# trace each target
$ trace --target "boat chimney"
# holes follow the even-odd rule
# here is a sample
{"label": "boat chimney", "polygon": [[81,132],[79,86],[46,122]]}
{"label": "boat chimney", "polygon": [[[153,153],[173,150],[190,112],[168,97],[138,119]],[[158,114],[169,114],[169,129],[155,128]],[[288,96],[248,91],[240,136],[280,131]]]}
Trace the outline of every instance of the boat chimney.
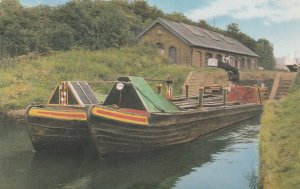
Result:
{"label": "boat chimney", "polygon": [[171,76],[169,75],[167,78],[166,82],[167,86],[166,97],[166,99],[171,100],[172,99],[173,89],[172,85],[173,83]]}
{"label": "boat chimney", "polygon": [[157,93],[160,94],[161,94],[162,90],[162,84],[157,84],[156,88],[157,86]]}
{"label": "boat chimney", "polygon": [[187,100],[188,98],[189,100],[189,83],[186,83],[185,86],[185,90],[186,94],[185,92],[186,96],[185,94]]}

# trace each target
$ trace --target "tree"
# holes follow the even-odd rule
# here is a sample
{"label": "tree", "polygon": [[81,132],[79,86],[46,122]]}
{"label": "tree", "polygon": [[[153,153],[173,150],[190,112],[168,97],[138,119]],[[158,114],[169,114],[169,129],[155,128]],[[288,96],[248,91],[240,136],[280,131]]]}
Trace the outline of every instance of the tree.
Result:
{"label": "tree", "polygon": [[48,42],[51,48],[55,50],[68,50],[73,46],[74,46],[75,41],[74,40],[74,35],[73,37],[74,32],[72,28],[69,25],[65,24],[57,24],[56,26],[50,29],[47,33],[47,39],[49,40]]}
{"label": "tree", "polygon": [[211,27],[205,20],[201,19],[201,21],[200,19],[198,23],[196,23],[197,26],[205,29],[211,29]]}
{"label": "tree", "polygon": [[150,19],[153,20],[154,20],[158,17],[164,17],[165,15],[162,10],[161,10],[155,6],[150,6],[146,1],[142,0],[139,0],[135,1],[129,5],[131,9],[134,14],[141,17],[143,22],[145,22]]}
{"label": "tree", "polygon": [[172,20],[176,22],[180,22],[188,24],[194,24],[194,22],[193,22],[186,17],[183,13],[177,12],[173,12],[173,13],[165,15],[165,18],[171,20]]}
{"label": "tree", "polygon": [[232,37],[238,39],[240,36],[241,32],[239,28],[238,24],[234,23],[230,23],[232,24],[227,25],[227,33]]}
{"label": "tree", "polygon": [[275,60],[273,52],[273,47],[271,43],[268,40],[264,39],[259,39],[256,44],[256,51],[260,56],[258,63],[258,65],[266,69],[273,70],[275,66]]}

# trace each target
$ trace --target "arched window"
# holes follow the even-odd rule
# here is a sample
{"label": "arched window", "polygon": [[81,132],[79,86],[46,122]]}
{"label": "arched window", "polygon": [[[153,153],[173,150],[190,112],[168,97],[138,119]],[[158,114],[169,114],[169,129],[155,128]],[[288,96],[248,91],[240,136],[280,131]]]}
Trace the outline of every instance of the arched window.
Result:
{"label": "arched window", "polygon": [[235,68],[238,68],[239,61],[237,60],[235,60]]}
{"label": "arched window", "polygon": [[253,64],[252,67],[253,69],[257,69],[257,64],[256,60],[253,60]]}
{"label": "arched window", "polygon": [[202,64],[202,52],[201,51],[197,51],[197,57],[199,62],[198,62],[200,67],[204,66]]}
{"label": "arched window", "polygon": [[241,68],[242,70],[245,69],[245,58],[241,58]]}
{"label": "arched window", "polygon": [[206,53],[205,55],[205,59],[206,67],[208,64],[208,59],[213,57],[214,56],[210,53]]}
{"label": "arched window", "polygon": [[172,47],[169,48],[169,57],[174,64],[178,63],[177,62],[177,57],[176,59],[177,54],[176,56],[177,52],[176,54],[176,48],[172,46]]}
{"label": "arched window", "polygon": [[163,55],[165,50],[164,45],[163,43],[156,43],[156,47],[158,48],[160,55]]}
{"label": "arched window", "polygon": [[223,58],[221,54],[218,54],[214,57],[217,59],[219,60],[217,61],[221,61],[221,63]]}
{"label": "arched window", "polygon": [[251,61],[249,57],[247,60],[246,70],[247,69],[251,69]]}

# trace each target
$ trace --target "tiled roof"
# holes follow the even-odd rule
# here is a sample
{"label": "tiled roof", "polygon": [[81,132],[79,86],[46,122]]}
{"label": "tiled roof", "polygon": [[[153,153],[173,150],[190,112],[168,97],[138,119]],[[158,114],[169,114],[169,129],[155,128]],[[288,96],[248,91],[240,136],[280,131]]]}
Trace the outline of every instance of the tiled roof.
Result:
{"label": "tiled roof", "polygon": [[191,25],[176,22],[160,18],[159,18],[137,37],[139,38],[156,24],[159,23],[178,37],[189,44],[191,46],[203,47],[213,49],[229,52],[257,57],[260,57],[256,53],[251,50],[236,40],[225,36],[221,34]]}

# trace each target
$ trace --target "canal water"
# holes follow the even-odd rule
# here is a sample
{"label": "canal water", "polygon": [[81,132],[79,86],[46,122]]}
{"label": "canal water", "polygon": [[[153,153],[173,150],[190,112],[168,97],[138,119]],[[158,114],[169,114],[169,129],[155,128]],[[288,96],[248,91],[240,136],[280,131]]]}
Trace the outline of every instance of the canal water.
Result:
{"label": "canal water", "polygon": [[121,156],[109,156],[98,159],[90,155],[80,154],[35,154],[32,150],[31,143],[26,128],[22,122],[10,121],[0,121],[0,188],[7,189],[78,189],[196,189],[251,189],[252,180],[256,177],[258,166],[258,144],[259,118],[255,118],[235,125],[226,129],[200,138],[190,143],[169,148],[164,150],[141,154],[119,157]]}

